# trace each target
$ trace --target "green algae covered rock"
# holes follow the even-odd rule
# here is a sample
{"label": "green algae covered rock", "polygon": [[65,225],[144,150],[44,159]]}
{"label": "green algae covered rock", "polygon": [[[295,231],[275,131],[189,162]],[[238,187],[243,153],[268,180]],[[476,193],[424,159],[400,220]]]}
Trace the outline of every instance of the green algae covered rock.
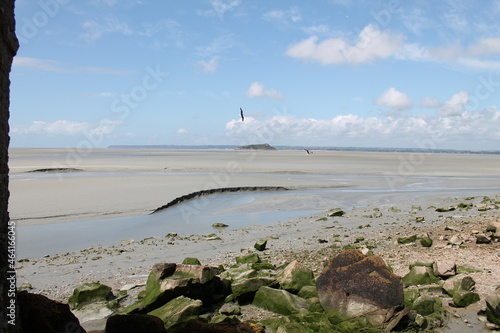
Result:
{"label": "green algae covered rock", "polygon": [[417,235],[413,235],[411,236],[398,238],[397,241],[400,244],[406,244],[415,243],[417,239]]}
{"label": "green algae covered rock", "polygon": [[280,284],[282,289],[284,289],[293,293],[298,293],[304,286],[315,285],[314,276],[312,270],[295,260],[289,264],[277,275],[276,279]]}
{"label": "green algae covered rock", "polygon": [[252,303],[254,305],[273,312],[284,315],[289,315],[293,313],[298,313],[302,309],[309,309],[309,303],[304,299],[290,293],[285,290],[280,290],[267,287],[261,287],[256,293]]}
{"label": "green algae covered rock", "polygon": [[439,278],[434,275],[432,267],[424,266],[412,266],[409,273],[405,275],[402,279],[404,286],[410,286],[419,285],[432,284],[440,280]]}
{"label": "green algae covered rock", "polygon": [[191,319],[196,319],[201,310],[203,303],[199,300],[193,300],[184,296],[180,296],[170,301],[161,307],[150,312],[147,314],[159,317],[164,323],[164,325],[167,330],[174,327],[178,326],[183,323],[185,323]]}
{"label": "green algae covered rock", "polygon": [[85,283],[75,288],[72,296],[69,297],[68,303],[72,309],[80,308],[85,305],[91,303],[101,301],[106,301],[113,296],[111,291],[111,287],[97,283]]}
{"label": "green algae covered rock", "polygon": [[489,295],[486,299],[486,316],[489,322],[500,326],[500,294],[497,288],[497,294]]}
{"label": "green algae covered rock", "polygon": [[182,264],[189,265],[201,265],[201,262],[196,258],[195,258],[188,257],[183,260]]}
{"label": "green algae covered rock", "polygon": [[249,254],[237,257],[235,259],[238,264],[249,263],[259,263],[262,261],[257,253],[251,253]]}

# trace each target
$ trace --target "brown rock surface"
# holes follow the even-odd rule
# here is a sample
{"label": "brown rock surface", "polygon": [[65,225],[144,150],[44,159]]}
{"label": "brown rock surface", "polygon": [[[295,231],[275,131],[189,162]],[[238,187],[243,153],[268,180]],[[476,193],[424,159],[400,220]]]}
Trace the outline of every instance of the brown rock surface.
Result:
{"label": "brown rock surface", "polygon": [[341,315],[353,318],[369,315],[376,314],[376,318],[368,318],[372,324],[379,325],[386,321],[386,314],[390,314],[393,309],[403,303],[403,285],[400,277],[392,273],[381,258],[375,255],[365,256],[358,250],[345,250],[335,257],[328,261],[322,273],[317,280],[317,286],[318,294],[321,304],[325,310],[333,310]]}

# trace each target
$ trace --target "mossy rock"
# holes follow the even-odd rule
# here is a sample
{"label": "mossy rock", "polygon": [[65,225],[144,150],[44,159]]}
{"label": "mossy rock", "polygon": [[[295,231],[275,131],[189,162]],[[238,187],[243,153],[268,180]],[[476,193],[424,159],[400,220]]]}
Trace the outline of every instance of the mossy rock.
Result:
{"label": "mossy rock", "polygon": [[196,258],[195,258],[188,257],[183,260],[182,264],[191,265],[201,265],[201,262]]}
{"label": "mossy rock", "polygon": [[243,299],[252,298],[255,293],[262,287],[267,286],[278,286],[276,279],[269,277],[254,277],[252,278],[243,279],[232,282],[231,289],[234,296],[240,299],[243,298]]}
{"label": "mossy rock", "polygon": [[448,212],[456,210],[454,209],[456,208],[452,206],[450,207],[444,207],[436,208],[436,212]]}
{"label": "mossy rock", "polygon": [[426,296],[419,296],[413,303],[411,307],[414,310],[419,314],[423,316],[427,316],[432,314],[436,314],[444,313],[444,309],[441,301],[439,298]]}
{"label": "mossy rock", "polygon": [[421,246],[422,245],[424,247],[431,247],[433,245],[433,241],[432,238],[428,237],[429,236],[425,236],[420,239]]}
{"label": "mossy rock", "polygon": [[200,313],[203,305],[200,300],[193,300],[184,296],[180,296],[170,301],[161,307],[152,311],[147,314],[152,315],[160,318],[164,322],[164,326],[167,330],[171,328],[175,327],[181,324],[185,323],[191,319],[196,319]]}
{"label": "mossy rock", "polygon": [[408,286],[421,285],[431,284],[435,283],[441,279],[435,276],[433,272],[432,267],[420,266],[412,266],[409,273],[405,275],[402,279],[404,286]]}
{"label": "mossy rock", "polygon": [[106,301],[110,299],[113,295],[111,291],[111,287],[97,283],[85,283],[75,288],[72,296],[69,297],[68,303],[72,309],[77,309],[87,304],[100,301]]}
{"label": "mossy rock", "polygon": [[415,243],[417,239],[417,235],[413,235],[411,236],[398,238],[397,241],[400,244],[406,244]]}
{"label": "mossy rock", "polygon": [[312,270],[296,261],[293,261],[288,265],[277,275],[276,279],[280,284],[282,289],[284,289],[293,293],[297,293],[303,286],[315,285],[314,276]]}
{"label": "mossy rock", "polygon": [[404,289],[403,294],[404,292],[404,305],[407,307],[411,308],[411,305],[412,307],[414,301],[420,296],[420,292],[418,288],[414,287],[412,287]]}
{"label": "mossy rock", "polygon": [[215,228],[225,228],[229,227],[229,225],[222,223],[216,223],[212,224],[212,227]]}
{"label": "mossy rock", "polygon": [[453,295],[453,302],[455,306],[460,307],[466,307],[479,301],[481,297],[477,293],[469,291],[463,290],[457,290]]}
{"label": "mossy rock", "polygon": [[318,296],[317,290],[316,286],[308,285],[304,286],[299,290],[299,291],[297,295],[302,298],[306,299],[313,298],[317,298]]}
{"label": "mossy rock", "polygon": [[247,263],[259,263],[262,261],[257,253],[251,253],[246,255],[240,256],[235,258],[236,262],[240,264]]}
{"label": "mossy rock", "polygon": [[306,300],[290,293],[285,290],[279,290],[264,286],[259,289],[256,293],[252,303],[254,305],[272,312],[284,315],[289,315],[294,313],[298,313],[302,309],[308,309],[310,305]]}
{"label": "mossy rock", "polygon": [[254,248],[259,251],[264,251],[266,247],[267,243],[267,239],[260,239],[254,244]]}
{"label": "mossy rock", "polygon": [[500,326],[500,293],[492,295],[491,295],[486,298],[486,316],[489,322]]}

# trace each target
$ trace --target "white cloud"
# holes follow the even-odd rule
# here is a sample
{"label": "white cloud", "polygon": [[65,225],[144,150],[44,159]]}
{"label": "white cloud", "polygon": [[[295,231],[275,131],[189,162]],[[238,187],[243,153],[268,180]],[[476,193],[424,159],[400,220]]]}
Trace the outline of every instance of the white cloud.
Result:
{"label": "white cloud", "polygon": [[32,125],[21,127],[12,127],[12,133],[17,134],[32,134],[52,136],[56,136],[60,135],[69,136],[84,135],[88,136],[103,135],[108,135],[112,133],[117,125],[121,124],[121,121],[114,121],[105,119],[97,123],[75,122],[64,120],[59,120],[50,123],[42,121],[33,121]]}
{"label": "white cloud", "polygon": [[279,99],[284,99],[281,93],[273,89],[265,89],[263,84],[259,82],[253,82],[247,91],[247,97],[254,98],[263,97],[281,100]]}
{"label": "white cloud", "polygon": [[219,57],[217,56],[213,56],[207,61],[199,61],[198,64],[202,66],[202,70],[206,73],[212,73],[216,71],[219,63]]}
{"label": "white cloud", "polygon": [[179,129],[175,132],[178,134],[187,134],[188,132],[186,129],[182,128]]}
{"label": "white cloud", "polygon": [[277,22],[281,24],[297,23],[301,20],[301,16],[299,11],[297,7],[293,7],[288,10],[274,10],[266,12],[263,17],[267,20]]}
{"label": "white cloud", "polygon": [[[252,119],[252,122],[233,120],[226,124],[226,135],[239,142],[281,144],[292,145],[352,146],[418,147],[423,148],[488,149],[497,149],[494,140],[500,139],[500,113],[494,106],[479,112],[470,113],[464,112],[461,117],[445,117],[438,115],[423,115],[400,118],[387,118],[363,117],[353,114],[339,115],[331,119],[318,119],[312,118],[304,119],[287,116],[275,116],[263,121]],[[491,144],[479,147],[475,146],[479,141]],[[452,97],[450,103],[464,104]]]}
{"label": "white cloud", "polygon": [[213,10],[218,17],[222,20],[225,14],[225,13],[233,10],[240,5],[240,1],[238,0],[227,1],[221,0],[212,0],[211,3]]}
{"label": "white cloud", "polygon": [[438,99],[429,97],[425,97],[421,99],[420,103],[420,107],[431,108],[437,108],[441,106],[442,105],[440,101]]}
{"label": "white cloud", "polygon": [[410,108],[412,104],[411,100],[407,94],[398,91],[392,87],[383,92],[382,95],[374,102],[378,105],[386,106],[387,107],[402,110]]}
{"label": "white cloud", "polygon": [[88,21],[84,22],[82,26],[85,31],[79,36],[88,43],[92,43],[101,38],[104,34],[115,33],[120,33],[126,36],[130,36],[136,33],[129,27],[127,23],[112,17],[109,17],[102,21],[104,22]]}
{"label": "white cloud", "polygon": [[468,53],[473,56],[489,56],[496,55],[500,54],[500,38],[484,38],[479,40],[475,44],[468,46]]}
{"label": "white cloud", "polygon": [[443,106],[439,109],[437,111],[439,114],[446,117],[461,116],[466,112],[465,107],[467,106],[469,99],[469,95],[466,91],[462,91],[453,95],[452,95],[450,99],[445,102]]}
{"label": "white cloud", "polygon": [[88,67],[80,67],[69,64],[61,63],[57,61],[46,59],[41,59],[26,57],[15,57],[13,63],[13,67],[25,68],[36,70],[65,73],[86,72],[121,75],[124,74],[130,74],[134,72],[129,71],[117,70],[108,68]]}
{"label": "white cloud", "polygon": [[405,39],[403,35],[392,34],[387,31],[380,31],[375,26],[370,24],[363,28],[358,37],[355,43],[352,44],[348,41],[342,38],[332,38],[319,41],[317,36],[313,36],[306,39],[289,47],[285,53],[288,56],[305,60],[318,62],[322,64],[336,64],[349,63],[356,64],[370,62],[380,59],[385,59],[396,54],[403,49]]}

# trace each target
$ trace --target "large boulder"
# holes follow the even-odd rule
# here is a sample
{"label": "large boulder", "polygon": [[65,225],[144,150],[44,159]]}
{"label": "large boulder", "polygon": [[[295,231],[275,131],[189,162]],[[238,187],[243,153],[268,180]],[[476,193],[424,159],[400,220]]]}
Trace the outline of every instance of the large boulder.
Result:
{"label": "large boulder", "polygon": [[456,273],[456,265],[454,262],[450,261],[437,261],[433,263],[433,268],[435,275],[436,275],[443,278],[447,278],[455,275]]}
{"label": "large boulder", "polygon": [[201,311],[203,305],[200,300],[195,300],[182,296],[180,296],[170,301],[163,306],[148,313],[150,315],[155,316],[159,318],[164,322],[164,327],[168,330],[177,327],[191,319],[197,319],[197,316]]}
{"label": "large boulder", "polygon": [[27,291],[22,291],[17,294],[17,300],[19,307],[19,322],[23,332],[37,332],[42,333],[65,332],[78,332],[85,333],[85,331],[81,326],[78,319],[70,310],[69,305],[51,300],[45,296],[41,295],[28,293]]}
{"label": "large boulder", "polygon": [[132,314],[128,315],[115,315],[111,316],[107,319],[105,329],[105,333],[167,333],[162,320],[155,316],[143,314]]}
{"label": "large boulder", "polygon": [[278,274],[276,279],[280,284],[281,288],[296,294],[302,287],[311,285],[315,285],[314,276],[312,270],[295,260],[289,264]]}
{"label": "large boulder", "polygon": [[285,315],[289,315],[294,313],[298,313],[302,309],[308,309],[310,305],[306,300],[290,293],[285,290],[280,290],[267,287],[261,287],[256,293],[252,304],[256,306],[279,314]]}
{"label": "large boulder", "polygon": [[199,299],[208,304],[215,302],[227,296],[228,292],[222,282],[217,276],[222,269],[218,267],[169,263],[162,263],[160,264],[155,264],[149,275],[146,285],[145,296],[136,303],[124,309],[122,313],[146,313],[162,306],[171,300],[182,295],[194,299]]}
{"label": "large boulder", "polygon": [[343,317],[352,318],[365,317],[372,325],[381,326],[392,316],[395,308],[403,304],[404,299],[403,292],[403,285],[400,277],[392,273],[380,257],[373,255],[366,256],[358,250],[345,250],[336,257],[328,261],[323,271],[317,280],[317,290],[322,307],[327,311]]}

